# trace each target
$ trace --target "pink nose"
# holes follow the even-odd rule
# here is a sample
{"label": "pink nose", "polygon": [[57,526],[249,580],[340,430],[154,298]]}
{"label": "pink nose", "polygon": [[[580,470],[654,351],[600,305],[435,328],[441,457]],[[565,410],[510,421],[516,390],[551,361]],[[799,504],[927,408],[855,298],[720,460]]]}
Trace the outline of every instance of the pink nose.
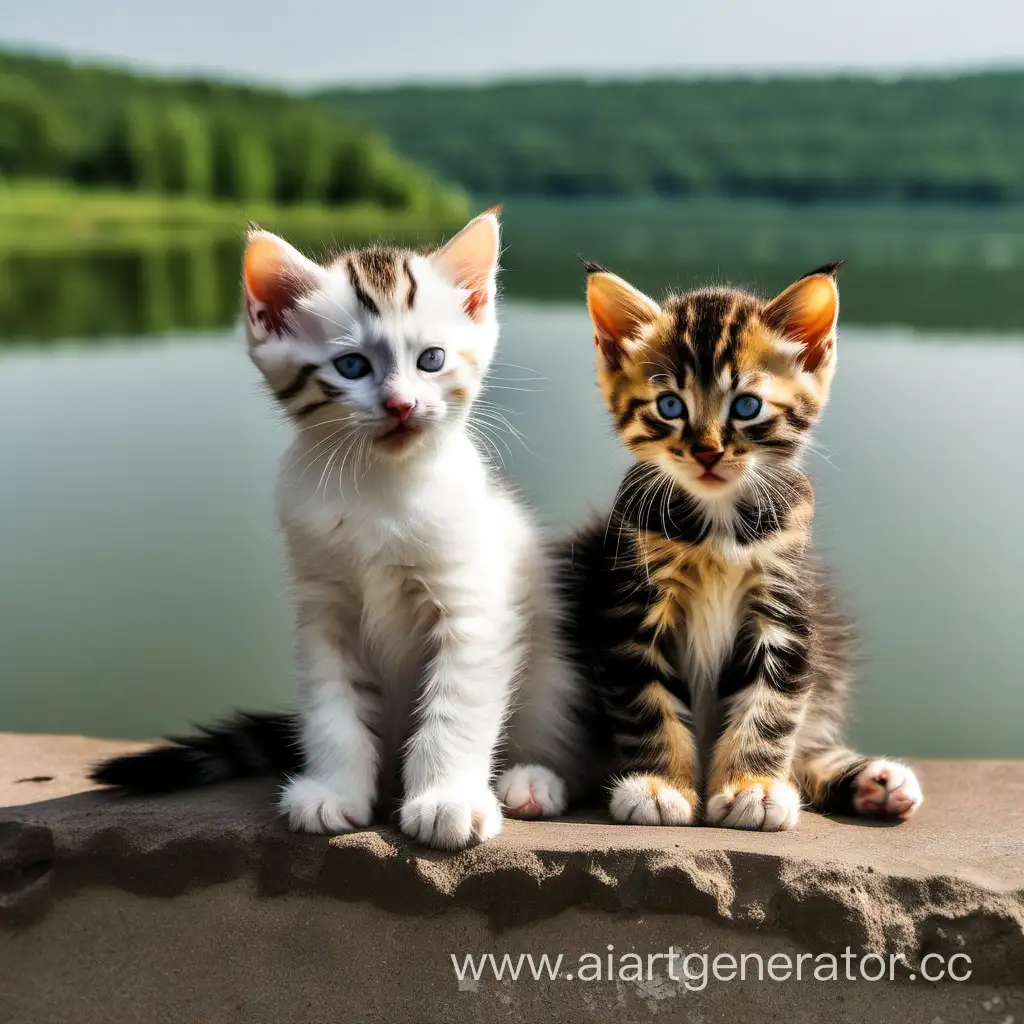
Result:
{"label": "pink nose", "polygon": [[720,460],[724,453],[724,451],[705,448],[694,448],[693,451],[694,458],[698,460],[708,471]]}
{"label": "pink nose", "polygon": [[416,402],[402,399],[388,398],[384,403],[386,409],[390,412],[398,417],[401,424],[405,425],[410,415],[416,407]]}

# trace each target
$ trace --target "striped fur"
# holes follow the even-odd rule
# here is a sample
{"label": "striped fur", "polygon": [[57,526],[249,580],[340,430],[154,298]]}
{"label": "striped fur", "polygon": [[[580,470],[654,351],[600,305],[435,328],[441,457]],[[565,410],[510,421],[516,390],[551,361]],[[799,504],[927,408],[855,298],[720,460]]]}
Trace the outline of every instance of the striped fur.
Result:
{"label": "striped fur", "polygon": [[[619,820],[686,824],[702,815],[711,824],[767,829],[792,827],[801,799],[825,811],[863,810],[908,813],[916,807],[912,772],[892,762],[873,762],[841,745],[842,714],[852,676],[852,634],[809,543],[814,492],[800,465],[814,424],[826,402],[835,364],[835,326],[838,302],[833,265],[806,277],[771,302],[731,289],[707,289],[655,302],[594,264],[588,278],[588,299],[595,330],[599,383],[617,430],[638,461],[624,479],[609,517],[578,533],[563,555],[563,595],[568,608],[568,639],[599,699],[599,734],[613,775],[612,811]],[[743,421],[731,403],[744,394],[762,400],[758,415]],[[663,416],[658,399],[666,395],[682,401],[682,417]],[[886,800],[886,778],[902,793]],[[864,794],[882,786],[882,804]]]}

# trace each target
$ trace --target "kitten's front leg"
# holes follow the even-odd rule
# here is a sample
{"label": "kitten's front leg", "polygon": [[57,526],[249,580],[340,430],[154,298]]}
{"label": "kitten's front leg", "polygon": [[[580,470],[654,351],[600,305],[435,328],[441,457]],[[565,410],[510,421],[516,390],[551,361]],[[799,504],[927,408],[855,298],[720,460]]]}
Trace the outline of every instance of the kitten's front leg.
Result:
{"label": "kitten's front leg", "polygon": [[502,821],[500,805],[490,787],[495,751],[521,652],[514,623],[505,623],[500,613],[467,600],[461,613],[448,605],[431,637],[436,651],[428,667],[418,705],[415,729],[407,746],[403,768],[406,797],[399,816],[402,831],[425,845],[448,850],[461,849],[474,840],[485,840],[500,832]]}
{"label": "kitten's front leg", "polygon": [[698,764],[689,685],[678,676],[672,657],[674,643],[672,631],[654,631],[649,620],[649,612],[639,610],[628,641],[612,643],[600,654],[599,679],[604,706],[610,720],[620,769],[611,789],[610,812],[615,821],[634,824],[688,825],[694,822],[698,808]]}
{"label": "kitten's front leg", "polygon": [[611,787],[610,813],[617,822],[636,824],[688,825],[694,823],[699,801],[697,790],[697,761],[688,693],[676,680],[652,678],[639,687],[630,686],[613,688],[610,706],[619,758],[624,770]]}
{"label": "kitten's front leg", "polygon": [[801,798],[791,779],[796,732],[804,712],[807,695],[807,630],[752,614],[743,629],[719,681],[718,697],[722,704],[721,728],[712,755],[708,789],[707,820],[709,824],[744,829],[770,831],[791,829],[797,822]]}
{"label": "kitten's front leg", "polygon": [[370,825],[376,796],[380,754],[371,725],[379,696],[372,687],[358,685],[364,676],[344,645],[340,627],[343,612],[333,603],[300,602],[297,647],[301,682],[300,735],[304,758],[304,773],[287,781],[279,804],[292,830],[319,833],[338,833]]}

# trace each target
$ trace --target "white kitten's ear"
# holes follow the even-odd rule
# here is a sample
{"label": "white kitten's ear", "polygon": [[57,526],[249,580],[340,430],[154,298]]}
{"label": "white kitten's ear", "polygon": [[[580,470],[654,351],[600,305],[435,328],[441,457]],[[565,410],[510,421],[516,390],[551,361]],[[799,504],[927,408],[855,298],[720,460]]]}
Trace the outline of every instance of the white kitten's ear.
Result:
{"label": "white kitten's ear", "polygon": [[493,302],[500,249],[500,207],[494,207],[473,219],[445,245],[428,257],[442,276],[456,286],[470,292],[463,304],[467,314],[476,319],[481,317],[488,303]]}
{"label": "white kitten's ear", "polygon": [[761,315],[765,322],[787,338],[800,344],[803,350],[802,361],[806,370],[814,372],[831,361],[835,350],[836,330],[839,306],[839,299],[836,277],[840,262],[820,268],[797,281],[770,302]]}
{"label": "white kitten's ear", "polygon": [[639,338],[643,332],[662,312],[659,304],[621,278],[595,264],[584,262],[587,273],[587,305],[595,331],[595,341],[609,366],[618,367],[628,350],[629,343]]}
{"label": "white kitten's ear", "polygon": [[277,236],[252,226],[247,235],[243,274],[249,320],[253,338],[257,343],[270,334],[280,334],[284,330],[290,311],[294,309],[299,299],[313,291],[320,285],[324,271],[292,246]]}

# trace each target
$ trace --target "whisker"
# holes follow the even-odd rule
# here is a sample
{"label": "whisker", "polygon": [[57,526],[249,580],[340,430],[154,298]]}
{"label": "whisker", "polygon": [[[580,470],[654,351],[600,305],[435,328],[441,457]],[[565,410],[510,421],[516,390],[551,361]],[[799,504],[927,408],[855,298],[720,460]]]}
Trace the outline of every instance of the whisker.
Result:
{"label": "whisker", "polygon": [[[504,448],[508,454],[509,458],[514,461],[514,458],[511,449],[505,440],[493,425],[485,422],[477,422],[474,426],[494,442],[500,443]],[[505,465],[503,459],[501,464]]]}
{"label": "whisker", "polygon": [[497,366],[518,369],[533,375],[542,380],[548,380],[548,378],[533,368],[510,362],[500,359],[495,359],[492,365]]}
{"label": "whisker", "polygon": [[320,478],[314,491],[314,497],[324,485],[324,502],[326,505],[327,497],[327,493],[325,484],[331,467],[335,457],[344,445],[343,439],[331,452],[326,461]]}
{"label": "whisker", "polygon": [[495,384],[489,381],[486,386],[488,389],[499,390],[513,391],[529,393],[543,393],[543,389],[537,389],[514,387],[502,384]]}
{"label": "whisker", "polygon": [[338,417],[330,420],[316,422],[296,429],[296,433],[303,433],[307,431],[332,425],[336,423],[343,423],[348,422],[355,418],[356,414],[352,413],[342,417]]}
{"label": "whisker", "polygon": [[489,461],[493,458],[497,458],[500,468],[505,469],[505,464],[500,451],[491,439],[487,436],[478,428],[471,424],[467,424],[467,428],[472,438],[480,442],[485,448],[484,456]]}
{"label": "whisker", "polygon": [[354,448],[357,446],[358,438],[350,444],[343,457],[340,464],[339,469],[338,486],[340,495],[344,495],[343,487],[344,473],[348,458]]}
{"label": "whisker", "polygon": [[481,410],[479,414],[484,420],[494,427],[507,429],[532,455],[536,456],[537,453],[533,450],[527,438],[512,424],[505,418],[503,414],[494,412],[489,410]]}
{"label": "whisker", "polygon": [[316,463],[326,453],[317,451],[335,440],[339,435],[343,433],[344,428],[340,427],[312,446],[306,449],[291,463],[286,467],[285,472],[293,468],[307,456],[312,456],[309,462],[303,470],[299,477],[300,481],[310,467]]}
{"label": "whisker", "polygon": [[[303,306],[304,311],[308,312],[331,324],[343,332],[350,331],[345,325],[340,323],[317,310],[309,306]],[[347,314],[354,324],[355,320],[336,301],[335,304],[338,309]],[[338,337],[344,337],[344,335]]]}

